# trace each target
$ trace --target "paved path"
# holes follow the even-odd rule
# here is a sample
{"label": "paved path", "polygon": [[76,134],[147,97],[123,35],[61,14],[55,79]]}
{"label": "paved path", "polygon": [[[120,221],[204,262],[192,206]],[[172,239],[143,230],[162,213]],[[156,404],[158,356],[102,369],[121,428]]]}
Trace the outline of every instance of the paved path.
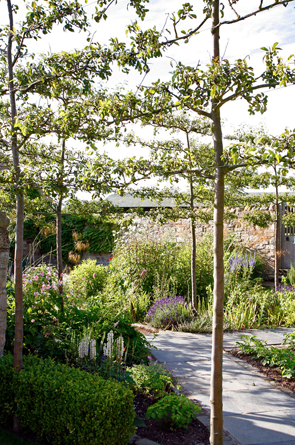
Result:
{"label": "paved path", "polygon": [[[223,364],[223,394],[224,428],[230,433],[224,443],[239,443],[243,445],[295,445],[295,397],[287,394],[272,386],[249,365],[225,352]],[[161,331],[154,340],[152,334],[146,337],[156,349],[152,349],[152,354],[170,370],[178,379],[179,383],[190,397],[199,401],[205,410],[210,410],[209,392],[210,388],[210,380],[211,334],[194,334],[166,331]],[[259,340],[267,340],[268,344],[280,344],[285,333],[294,331],[294,328],[278,328],[274,330],[254,330],[224,334],[224,348],[227,349],[235,345],[236,341],[240,339],[241,334],[256,335]],[[230,441],[230,434],[238,442]]]}

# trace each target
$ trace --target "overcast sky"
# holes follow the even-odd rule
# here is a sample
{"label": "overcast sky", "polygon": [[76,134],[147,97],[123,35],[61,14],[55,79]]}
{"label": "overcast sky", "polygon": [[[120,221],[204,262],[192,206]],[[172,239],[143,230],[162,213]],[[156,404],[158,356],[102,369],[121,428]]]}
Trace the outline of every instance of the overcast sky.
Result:
{"label": "overcast sky", "polygon": [[[277,41],[282,49],[282,55],[286,57],[295,52],[295,2],[286,7],[279,6],[239,23],[232,25],[225,25],[221,27],[221,54],[232,62],[238,58],[247,58],[248,62],[253,66],[257,75],[262,67],[262,58],[265,52],[259,49],[263,46],[270,47]],[[286,127],[295,128],[294,118],[295,90],[295,84],[286,88],[279,88],[270,91],[268,110],[264,115],[249,116],[247,104],[241,100],[225,105],[222,109],[222,117],[225,122],[225,133],[230,127],[235,128],[244,123],[257,126],[262,122],[273,135],[282,133]],[[170,65],[171,60],[180,61],[184,64],[196,66],[199,61],[204,67],[209,62],[212,54],[210,23],[209,20],[204,26],[199,35],[191,39],[189,45],[182,44],[178,47],[174,46],[167,51],[163,58],[153,60],[150,65],[151,70],[142,83],[147,86],[156,79],[168,80],[172,69]],[[107,21],[99,24],[93,23],[91,30],[94,35],[93,40],[107,45],[110,37],[117,37],[122,40],[126,40],[126,26],[137,18],[131,7],[126,8],[127,2],[123,0],[118,0],[118,4],[111,7]],[[47,52],[70,51],[77,48],[82,48],[86,43],[86,35],[82,33],[63,32],[61,27],[46,35],[37,43],[31,42],[29,48],[30,52]],[[171,14],[181,8],[182,2],[175,0],[153,0],[147,6],[150,10],[145,21],[138,24],[144,28],[155,27],[159,30],[163,29],[164,24],[171,29]],[[114,87],[120,83],[126,84],[126,89],[136,90],[138,84],[142,82],[143,76],[133,72],[127,76],[122,74],[118,70],[114,70],[114,74],[108,83],[108,87]],[[259,5],[260,0],[240,0],[236,5],[237,10],[241,13],[249,12]],[[129,154],[142,154],[137,151],[128,152],[123,148],[114,148],[109,151],[116,157]],[[1,0],[0,5],[0,16],[3,25],[7,23],[6,1]],[[201,10],[204,3],[200,0],[195,0],[197,15],[201,22],[202,18]],[[86,8],[90,17],[96,2],[89,0]],[[14,2],[20,6],[19,19],[21,19],[24,9],[22,1],[18,0]],[[196,21],[185,21],[183,28],[195,27]],[[147,131],[136,128],[143,135],[148,135]],[[266,0],[265,5],[273,2]]]}

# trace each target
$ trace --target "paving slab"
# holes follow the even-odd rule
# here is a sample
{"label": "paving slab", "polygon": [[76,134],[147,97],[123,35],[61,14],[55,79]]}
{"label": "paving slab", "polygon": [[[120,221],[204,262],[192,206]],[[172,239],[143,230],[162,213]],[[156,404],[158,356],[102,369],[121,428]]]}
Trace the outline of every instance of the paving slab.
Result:
{"label": "paving slab", "polygon": [[295,422],[290,419],[283,411],[274,411],[270,413],[260,414],[252,413],[254,414],[238,414],[224,417],[224,425],[239,442],[243,445],[250,445],[255,444],[260,445],[273,444],[277,442],[285,442],[294,440],[295,434]]}
{"label": "paving slab", "polygon": [[[223,400],[224,426],[234,443],[242,445],[295,445],[295,398],[270,385],[264,375],[260,376],[258,370],[225,352],[223,359]],[[147,336],[158,349],[152,349],[153,355],[169,369],[177,379],[186,394],[200,403],[204,409],[210,411],[210,384],[211,362],[211,335],[205,334],[191,334],[161,331],[156,338]],[[281,344],[285,333],[294,332],[294,328],[278,328],[274,330],[250,330],[224,334],[224,346],[226,350],[235,346],[241,335],[256,335],[259,340],[266,340],[268,344]]]}

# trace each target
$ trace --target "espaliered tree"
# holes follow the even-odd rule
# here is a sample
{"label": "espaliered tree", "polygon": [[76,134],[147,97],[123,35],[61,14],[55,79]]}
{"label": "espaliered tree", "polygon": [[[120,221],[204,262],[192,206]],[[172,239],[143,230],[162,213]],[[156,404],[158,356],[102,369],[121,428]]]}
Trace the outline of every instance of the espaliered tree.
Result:
{"label": "espaliered tree", "polygon": [[[197,136],[210,134],[210,123],[207,118],[191,119],[184,113],[177,114],[161,115],[161,118],[151,117],[149,125],[153,126],[155,139],[151,141],[146,141],[129,134],[123,141],[128,145],[132,144],[148,148],[150,152],[149,163],[154,166],[158,181],[169,181],[173,184],[178,183],[181,178],[186,179],[189,192],[183,192],[174,189],[144,188],[130,193],[143,198],[148,198],[160,201],[165,198],[173,199],[175,207],[169,211],[161,210],[161,220],[166,219],[190,218],[191,224],[191,299],[192,307],[197,310],[198,305],[196,275],[196,220],[208,222],[212,214],[195,208],[198,202],[207,207],[212,207],[212,185],[214,178],[212,174],[212,166],[214,162],[214,154],[212,146],[196,139]],[[157,137],[163,129],[170,139],[162,140]],[[182,139],[170,138],[175,135],[182,136]]]}
{"label": "espaliered tree", "polygon": [[[249,103],[249,113],[265,112],[267,104],[267,97],[262,91],[293,82],[295,77],[294,70],[279,57],[279,50],[276,43],[271,49],[265,49],[264,61],[265,69],[256,75],[243,56],[232,64],[222,57],[220,50],[220,35],[223,26],[237,23],[276,7],[289,5],[294,0],[286,1],[276,0],[266,4],[264,0],[257,0],[253,8],[244,14],[238,12],[239,1],[203,0],[203,17],[198,19],[190,3],[186,3],[177,13],[172,15],[172,30],[167,38],[155,29],[141,30],[137,22],[129,26],[129,30],[132,35],[132,44],[151,57],[160,55],[167,47],[177,43],[190,41],[206,24],[211,23],[212,43],[212,61],[203,69],[197,61],[195,66],[187,66],[179,60],[169,82],[155,81],[151,87],[140,87],[143,97],[140,106],[142,118],[150,119],[148,112],[153,110],[160,116],[159,106],[163,103],[162,113],[167,113],[176,104],[181,108],[207,118],[211,121],[211,128],[215,158],[213,169],[215,180],[214,223],[214,287],[211,386],[211,433],[210,440],[212,445],[221,445],[223,441],[222,390],[223,323],[224,279],[223,254],[224,185],[225,174],[239,165],[225,164],[224,157],[221,115],[221,108],[228,102],[243,99]],[[105,115],[115,113],[118,109],[118,98],[114,96],[113,101],[101,105]],[[188,29],[179,29],[180,23],[183,28],[187,19],[197,21],[196,25]],[[134,101],[138,96],[134,95]]]}
{"label": "espaliered tree", "polygon": [[[273,193],[266,192],[256,195],[244,195],[239,204],[252,209],[245,213],[245,220],[254,225],[261,227],[266,227],[273,222],[275,231],[274,285],[276,290],[279,283],[279,259],[282,253],[280,250],[280,225],[282,221],[287,226],[291,226],[295,225],[295,219],[292,213],[282,215],[280,209],[283,204],[294,205],[295,199],[293,195],[288,192],[294,190],[295,182],[291,173],[295,165],[295,136],[294,131],[286,130],[279,136],[271,136],[262,128],[246,128],[242,127],[229,138],[238,140],[237,146],[232,145],[232,153],[240,159],[248,162],[251,169],[251,175],[246,177],[242,175],[238,178],[231,178],[234,186],[238,187],[262,190],[270,187],[274,189]],[[274,206],[275,212],[273,216],[267,209],[270,206]],[[256,170],[259,165],[265,167],[263,172]],[[287,192],[280,192],[281,187],[287,188]]]}
{"label": "espaliered tree", "polygon": [[[62,25],[64,31],[86,31],[90,23],[82,4],[75,0],[63,0],[59,2],[40,2],[36,0],[31,3],[24,1],[24,5],[27,9],[24,19],[16,25],[18,6],[7,0],[8,16],[8,24],[2,27],[0,34],[1,42],[0,95],[4,99],[0,108],[6,107],[5,98],[9,98],[9,129],[5,128],[2,132],[0,139],[1,146],[10,151],[11,155],[16,199],[15,287],[16,305],[14,355],[14,366],[20,371],[22,367],[23,323],[22,280],[23,232],[24,208],[24,183],[23,172],[21,168],[21,157],[23,144],[30,139],[31,134],[22,134],[17,123],[18,115],[24,103],[34,94],[34,102],[37,95],[52,87],[62,77],[72,77],[76,82],[80,82],[86,90],[96,77],[107,79],[111,73],[111,63],[116,60],[125,65],[135,65],[140,71],[148,69],[146,61],[140,61],[140,57],[133,52],[127,51],[125,45],[114,39],[111,48],[102,47],[99,43],[92,43],[89,36],[88,40],[89,44],[83,50],[37,57],[29,52],[28,44],[32,40],[39,40],[43,34],[51,33],[55,25]],[[97,23],[106,18],[113,0],[103,2],[98,1],[93,18]],[[133,0],[130,3],[142,20],[147,12],[144,6],[145,1]]]}

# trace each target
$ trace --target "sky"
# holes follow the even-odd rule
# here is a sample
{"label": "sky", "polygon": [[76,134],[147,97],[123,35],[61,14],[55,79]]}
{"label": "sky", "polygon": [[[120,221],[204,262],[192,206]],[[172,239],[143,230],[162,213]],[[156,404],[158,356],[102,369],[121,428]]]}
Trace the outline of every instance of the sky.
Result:
{"label": "sky", "polygon": [[[279,6],[238,23],[221,27],[221,54],[231,62],[238,58],[247,58],[248,62],[255,69],[255,73],[259,73],[263,66],[262,60],[264,53],[260,47],[269,47],[278,41],[282,56],[286,57],[295,53],[295,2],[291,2],[288,7]],[[150,71],[145,78],[136,72],[132,72],[127,76],[115,68],[113,75],[107,84],[109,88],[114,88],[119,84],[125,85],[126,90],[130,89],[134,91],[142,81],[145,86],[158,79],[169,80],[172,69],[170,64],[180,60],[184,64],[195,66],[199,63],[204,67],[210,60],[212,53],[210,22],[208,21],[197,36],[191,39],[189,44],[171,47],[165,54],[163,58],[153,60],[150,64]],[[229,103],[222,108],[221,115],[224,122],[224,134],[245,123],[256,127],[262,122],[272,135],[280,135],[286,127],[295,128],[294,116],[295,92],[295,84],[285,88],[278,88],[269,92],[269,100],[267,112],[262,115],[249,116],[247,104],[241,100]],[[120,40],[126,40],[126,26],[137,18],[131,6],[127,9],[127,1],[119,0],[117,4],[110,7],[108,20],[97,25],[94,21],[91,30],[93,40],[108,45],[109,38],[117,36]],[[37,42],[30,42],[29,52],[50,52],[69,51],[82,48],[86,43],[86,34],[77,32],[73,33],[64,32],[60,26],[50,34],[44,36]],[[159,31],[165,26],[171,29],[171,15],[179,9],[183,2],[176,0],[152,0],[147,7],[150,11],[144,22],[139,21],[139,25],[144,29],[155,26]],[[138,148],[127,151],[125,147],[115,147],[109,144],[106,148],[109,153],[116,158],[131,155],[141,155],[145,153]],[[235,6],[240,14],[250,12],[259,5],[260,0],[239,0]],[[198,17],[197,22],[202,19],[203,0],[194,0],[194,11]],[[0,14],[2,25],[7,23],[6,0],[1,0],[0,5]],[[138,124],[133,130],[142,137],[150,138],[149,130],[142,129]],[[94,10],[96,2],[89,0],[86,5],[86,9],[90,17]],[[15,2],[20,8],[18,16],[20,20],[24,10],[24,2],[19,0]],[[184,22],[183,29],[195,26],[196,20]],[[234,13],[227,8],[225,11],[226,19],[234,17]],[[272,0],[264,0],[265,5],[272,3]]]}

